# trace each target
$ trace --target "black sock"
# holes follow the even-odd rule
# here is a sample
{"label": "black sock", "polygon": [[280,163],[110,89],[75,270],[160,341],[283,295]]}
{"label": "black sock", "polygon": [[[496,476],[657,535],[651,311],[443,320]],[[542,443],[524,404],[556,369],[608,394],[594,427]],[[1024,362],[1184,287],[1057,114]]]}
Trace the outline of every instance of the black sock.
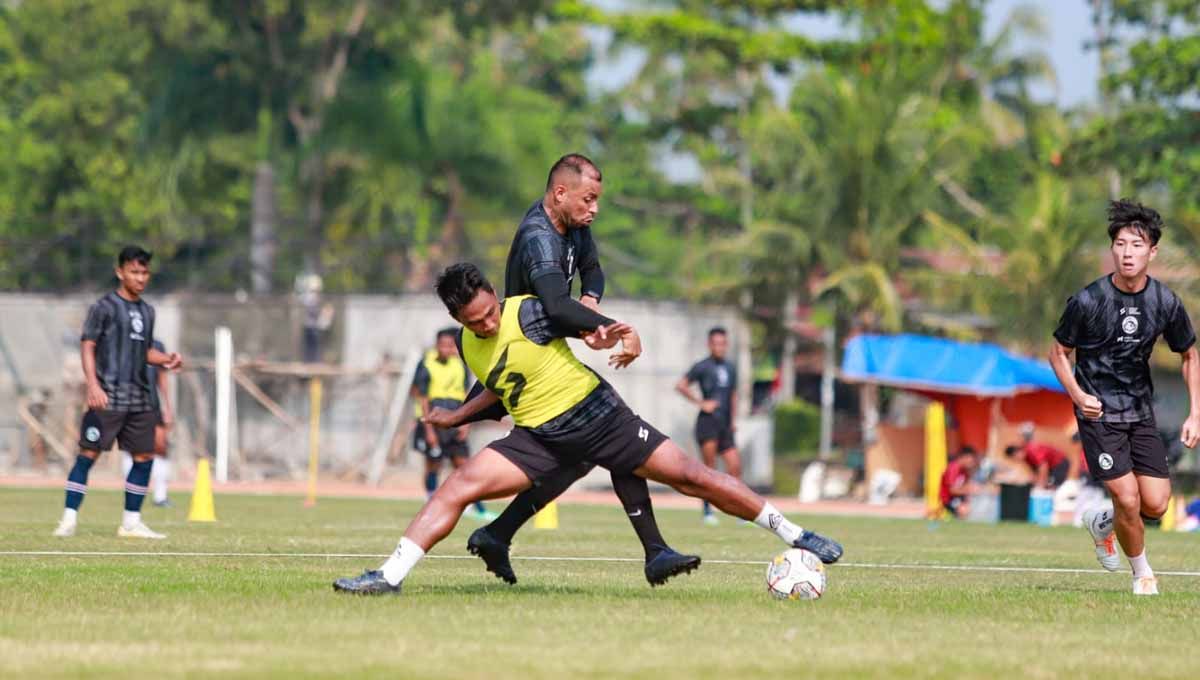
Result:
{"label": "black sock", "polygon": [[438,474],[435,470],[434,472],[427,472],[425,476],[425,488],[427,495],[431,495],[437,490]]}
{"label": "black sock", "polygon": [[642,478],[632,475],[620,475],[613,473],[612,478],[613,488],[619,499],[644,548],[646,560],[648,561],[668,547],[656,523],[651,503],[647,482]]}
{"label": "black sock", "polygon": [[125,510],[129,512],[139,512],[147,492],[152,464],[152,460],[140,461],[135,460],[126,479],[125,492]]}
{"label": "black sock", "polygon": [[519,494],[486,529],[494,537],[504,543],[511,543],[513,536],[523,525],[547,504],[563,493],[567,488],[591,469],[591,465],[571,465],[561,469],[552,476],[540,481],[540,483]]}
{"label": "black sock", "polygon": [[87,483],[90,469],[95,461],[83,455],[79,455],[67,478],[65,501],[65,507],[76,511],[81,505],[87,490]]}

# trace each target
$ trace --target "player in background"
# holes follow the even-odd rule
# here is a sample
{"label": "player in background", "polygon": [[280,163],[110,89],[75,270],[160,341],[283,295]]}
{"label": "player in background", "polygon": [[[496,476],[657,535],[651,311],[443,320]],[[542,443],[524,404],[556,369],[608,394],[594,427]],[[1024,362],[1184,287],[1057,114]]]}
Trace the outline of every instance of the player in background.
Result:
{"label": "player in background", "polygon": [[[466,462],[469,452],[467,442],[469,426],[441,430],[421,420],[434,406],[451,410],[459,407],[465,399],[469,382],[469,373],[458,353],[455,341],[457,329],[448,328],[437,331],[434,348],[426,352],[416,371],[411,392],[416,402],[418,420],[414,428],[413,446],[425,456],[425,489],[429,498],[436,490],[443,461],[449,457],[453,469],[458,469]],[[476,502],[473,509],[476,518],[485,521],[496,518],[494,514],[490,514],[482,502]]]}
{"label": "player in background", "polygon": [[1114,535],[1132,566],[1134,595],[1157,595],[1157,582],[1146,555],[1144,519],[1157,519],[1165,513],[1171,492],[1166,449],[1159,435],[1152,404],[1153,387],[1148,359],[1160,334],[1172,351],[1181,354],[1183,376],[1188,388],[1190,407],[1179,438],[1190,449],[1200,440],[1200,371],[1193,327],[1180,299],[1167,287],[1147,274],[1148,266],[1157,255],[1163,226],[1158,212],[1127,200],[1110,202],[1108,231],[1115,272],[1096,280],[1070,298],[1055,333],[1049,362],[1073,401],[1089,473],[1102,482],[1114,501],[1114,509],[1086,513],[1083,520],[1092,536],[1100,563],[1111,572],[1121,567],[1114,543]]}
{"label": "player in background", "polygon": [[[693,365],[676,386],[677,392],[699,407],[695,428],[695,436],[705,464],[715,470],[718,454],[723,459],[727,473],[736,478],[741,479],[741,460],[734,438],[737,397],[736,392],[737,380],[735,367],[726,360],[728,345],[727,330],[721,327],[713,327],[708,334],[709,356]],[[702,520],[709,525],[717,525],[718,521],[708,501],[704,501],[702,507]],[[699,384],[701,393],[698,398],[692,391],[691,384]]]}
{"label": "player in background", "polygon": [[[548,174],[545,192],[527,211],[518,228],[509,251],[505,275],[505,296],[537,295],[553,324],[589,330],[584,339],[594,350],[604,339],[603,318],[598,312],[606,283],[590,228],[598,212],[603,188],[601,171],[591,160],[579,154],[567,154],[554,163]],[[582,461],[576,466],[565,466],[513,500],[494,522],[475,531],[468,540],[468,550],[484,559],[488,570],[512,585],[517,579],[508,557],[513,535],[537,512],[595,466]],[[612,475],[613,487],[644,549],[644,574],[651,586],[662,584],[675,575],[688,572],[700,565],[699,556],[681,554],[670,548],[658,528],[645,479],[625,473]],[[576,272],[581,276],[581,300],[571,299],[571,285]]]}
{"label": "player in background", "polygon": [[118,288],[102,297],[90,307],[81,336],[81,359],[87,387],[87,410],[80,426],[80,453],[68,475],[64,513],[53,535],[62,537],[71,536],[76,532],[78,510],[86,493],[89,471],[101,452],[110,448],[116,439],[124,450],[132,452],[133,464],[125,480],[125,510],[117,536],[157,539],[166,537],[150,529],[141,520],[140,510],[147,490],[155,445],[154,434],[159,418],[152,396],[147,365],[152,364],[171,371],[183,365],[178,353],[167,354],[153,348],[154,309],[141,298],[149,280],[152,254],[137,246],[128,246],[119,253],[115,271],[119,284]]}
{"label": "player in background", "polygon": [[[169,372],[159,370],[157,366],[147,364],[148,382],[152,391],[152,400],[159,416],[154,433],[154,457],[151,470],[151,488],[154,506],[164,508],[173,507],[168,495],[168,487],[170,471],[168,434],[174,423],[173,410],[171,406],[168,380]],[[127,451],[122,451],[122,473],[128,476],[133,464],[132,455]],[[165,347],[161,341],[155,339],[151,346],[160,352],[166,353]]]}
{"label": "player in background", "polygon": [[[364,595],[399,594],[403,580],[426,552],[451,532],[465,507],[475,500],[502,497],[527,489],[565,465],[576,466],[580,460],[617,472],[634,474],[668,484],[682,493],[707,499],[723,511],[753,522],[792,546],[809,550],[826,563],[837,562],[843,550],[836,542],[797,526],[739,480],[707,467],[688,455],[655,428],[633,413],[611,386],[577,359],[564,338],[577,337],[584,327],[554,324],[538,297],[510,296],[502,304],[481,272],[471,264],[458,264],[446,269],[438,279],[437,291],[448,311],[466,330],[459,336],[464,360],[476,375],[485,376],[486,392],[455,410],[433,409],[425,419],[441,427],[454,427],[473,420],[511,414],[516,427],[506,436],[492,443],[450,476],[412,520],[394,552],[380,568],[334,582],[335,591]],[[605,317],[606,340],[592,345],[607,349],[619,339],[623,347],[608,360],[616,369],[627,366],[641,353],[640,338],[632,327]]]}

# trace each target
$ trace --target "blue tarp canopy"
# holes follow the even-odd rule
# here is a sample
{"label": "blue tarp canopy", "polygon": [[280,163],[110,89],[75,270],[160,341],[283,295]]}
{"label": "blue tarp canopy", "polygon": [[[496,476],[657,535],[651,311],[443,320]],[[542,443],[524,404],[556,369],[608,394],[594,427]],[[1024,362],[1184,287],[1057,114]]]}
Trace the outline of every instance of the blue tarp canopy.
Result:
{"label": "blue tarp canopy", "polygon": [[846,347],[841,370],[842,378],[848,381],[876,383],[914,390],[1001,397],[1040,390],[1065,392],[1053,372],[1046,363],[1013,354],[996,345],[981,343],[964,343],[941,338],[913,335],[860,335],[851,339]]}

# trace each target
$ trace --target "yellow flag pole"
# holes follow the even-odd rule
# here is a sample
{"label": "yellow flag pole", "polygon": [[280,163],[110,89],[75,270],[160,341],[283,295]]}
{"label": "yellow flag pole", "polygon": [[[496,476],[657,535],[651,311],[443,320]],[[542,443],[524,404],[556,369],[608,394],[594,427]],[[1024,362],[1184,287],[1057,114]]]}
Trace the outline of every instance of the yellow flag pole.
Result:
{"label": "yellow flag pole", "polygon": [[925,421],[925,492],[926,512],[927,518],[934,519],[942,517],[945,513],[939,497],[941,478],[947,466],[947,453],[945,419],[945,410],[942,402],[934,401],[927,407]]}

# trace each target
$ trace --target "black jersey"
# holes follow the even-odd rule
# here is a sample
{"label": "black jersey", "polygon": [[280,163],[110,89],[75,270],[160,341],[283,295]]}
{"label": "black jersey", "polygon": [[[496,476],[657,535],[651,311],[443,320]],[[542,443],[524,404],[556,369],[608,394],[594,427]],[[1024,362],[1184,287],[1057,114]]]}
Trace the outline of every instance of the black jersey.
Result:
{"label": "black jersey", "polygon": [[1138,422],[1153,418],[1152,403],[1153,389],[1149,361],[1156,340],[1161,334],[1173,352],[1184,352],[1195,343],[1196,337],[1188,315],[1181,301],[1170,289],[1151,277],[1141,291],[1132,294],[1121,291],[1105,275],[1069,299],[1054,336],[1059,343],[1076,351],[1074,376],[1082,389],[1100,400],[1103,406],[1102,420],[1108,422]]}
{"label": "black jersey", "polygon": [[532,282],[545,274],[560,271],[566,276],[568,292],[575,274],[580,273],[583,280],[581,295],[589,295],[599,300],[603,293],[603,277],[589,275],[599,271],[598,253],[589,227],[569,229],[565,235],[557,233],[539,198],[527,211],[520,224],[510,248],[505,275],[505,297],[520,295],[536,295]]}
{"label": "black jersey", "polygon": [[698,383],[704,400],[716,400],[720,406],[712,415],[727,423],[731,423],[733,418],[732,407],[732,397],[736,388],[736,371],[733,365],[724,360],[719,360],[710,356],[692,366],[685,376],[689,383]]}
{"label": "black jersey", "polygon": [[146,354],[153,341],[154,309],[143,300],[129,301],[111,291],[91,306],[84,324],[81,339],[95,341],[96,372],[97,378],[108,397],[108,410],[131,412],[149,411],[155,408],[147,370]]}

